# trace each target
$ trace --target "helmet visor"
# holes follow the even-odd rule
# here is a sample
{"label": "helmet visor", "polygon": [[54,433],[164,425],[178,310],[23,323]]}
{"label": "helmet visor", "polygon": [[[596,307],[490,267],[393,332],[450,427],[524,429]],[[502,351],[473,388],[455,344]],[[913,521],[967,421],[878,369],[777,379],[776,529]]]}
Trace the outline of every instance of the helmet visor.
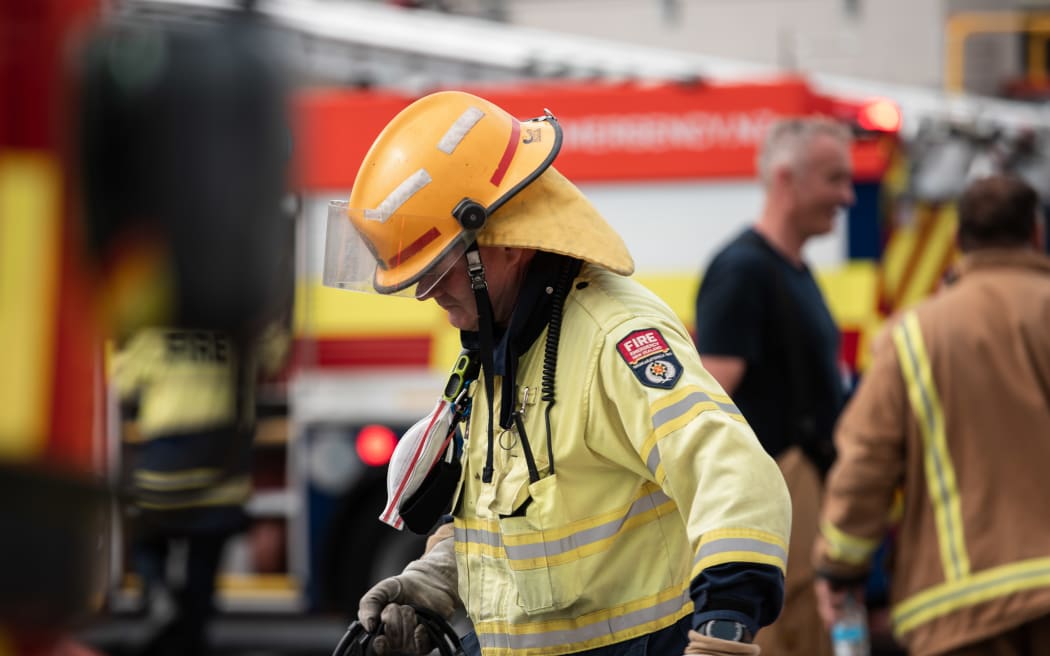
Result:
{"label": "helmet visor", "polygon": [[[364,292],[422,298],[434,288],[463,255],[475,236],[473,232],[461,230],[443,236],[434,226],[436,222],[427,217],[393,214],[380,220],[375,218],[374,211],[350,208],[346,201],[330,201],[328,207],[323,274],[322,282],[325,286]],[[428,226],[422,231],[419,226]]]}

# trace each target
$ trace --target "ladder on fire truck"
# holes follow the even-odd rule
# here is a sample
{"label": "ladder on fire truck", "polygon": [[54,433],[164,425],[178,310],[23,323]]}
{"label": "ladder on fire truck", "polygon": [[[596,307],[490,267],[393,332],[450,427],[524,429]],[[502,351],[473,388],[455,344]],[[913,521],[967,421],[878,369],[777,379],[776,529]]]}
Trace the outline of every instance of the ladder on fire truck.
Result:
{"label": "ladder on fire truck", "polygon": [[[403,8],[377,2],[333,2],[329,0],[256,0],[254,9],[277,25],[283,51],[289,54],[294,72],[306,81],[420,93],[438,86],[545,80],[571,80],[713,82],[758,82],[797,73],[770,66],[709,55],[628,44],[622,42],[528,28],[480,18],[476,6],[472,15]],[[903,136],[910,137],[924,122],[935,121],[970,124],[989,123],[1009,130],[1050,128],[1050,107],[988,97],[948,93],[938,90],[805,71],[805,77],[819,93],[856,98],[881,97],[893,100],[901,109]],[[207,21],[211,14],[245,5],[244,0],[123,0],[116,6],[119,14],[129,17],[147,17],[186,21]]]}

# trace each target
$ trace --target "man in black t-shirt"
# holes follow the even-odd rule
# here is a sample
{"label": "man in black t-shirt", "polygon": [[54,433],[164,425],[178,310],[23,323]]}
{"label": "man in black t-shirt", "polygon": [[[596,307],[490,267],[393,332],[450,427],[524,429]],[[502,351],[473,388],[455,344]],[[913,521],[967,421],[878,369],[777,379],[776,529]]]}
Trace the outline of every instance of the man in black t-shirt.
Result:
{"label": "man in black t-shirt", "polygon": [[830,440],[836,418],[845,396],[838,366],[839,331],[807,264],[791,262],[753,228],[746,229],[717,255],[707,270],[697,301],[697,342],[705,363],[727,359],[742,359],[742,374],[730,393],[768,452],[776,458],[792,446],[799,446],[823,475],[831,463]]}
{"label": "man in black t-shirt", "polygon": [[717,254],[703,277],[696,303],[697,346],[705,366],[732,397],[768,452],[778,460],[790,488],[794,509],[784,609],[778,621],[760,633],[755,641],[768,653],[789,656],[830,654],[830,642],[816,611],[809,551],[816,535],[822,476],[833,460],[832,431],[846,394],[838,368],[839,333],[810,270],[801,255],[807,239],[831,231],[837,214],[854,201],[850,155],[850,135],[844,126],[827,119],[788,119],[772,125],[759,154],[758,168],[766,199],[759,220]]}

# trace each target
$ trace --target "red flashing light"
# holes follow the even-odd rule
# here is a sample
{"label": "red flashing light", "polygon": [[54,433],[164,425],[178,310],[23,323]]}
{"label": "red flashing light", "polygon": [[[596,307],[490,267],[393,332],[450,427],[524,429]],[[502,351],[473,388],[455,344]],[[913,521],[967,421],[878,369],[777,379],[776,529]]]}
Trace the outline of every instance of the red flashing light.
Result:
{"label": "red flashing light", "polygon": [[897,104],[887,99],[876,99],[864,105],[858,112],[857,123],[861,128],[868,131],[889,132],[896,132],[900,130],[902,122],[902,116],[901,111]]}
{"label": "red flashing light", "polygon": [[367,465],[376,467],[385,465],[389,462],[397,444],[397,437],[392,430],[382,425],[373,424],[362,427],[358,433],[356,440],[356,451],[361,460]]}

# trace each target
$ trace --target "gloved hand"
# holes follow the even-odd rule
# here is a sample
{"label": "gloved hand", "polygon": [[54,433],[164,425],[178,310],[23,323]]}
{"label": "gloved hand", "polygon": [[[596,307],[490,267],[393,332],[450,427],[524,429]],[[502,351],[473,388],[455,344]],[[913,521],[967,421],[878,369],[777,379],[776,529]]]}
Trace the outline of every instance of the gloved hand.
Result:
{"label": "gloved hand", "polygon": [[696,631],[692,630],[688,633],[690,641],[685,650],[685,655],[720,656],[757,656],[762,652],[758,645],[725,640],[702,635]]}
{"label": "gloved hand", "polygon": [[384,624],[383,634],[373,639],[372,646],[377,656],[397,654],[428,654],[435,647],[425,629],[417,623],[415,611],[407,604],[428,608],[448,620],[461,604],[457,589],[457,576],[451,524],[445,524],[434,537],[448,535],[443,539],[428,542],[428,551],[419,559],[409,564],[400,575],[384,579],[371,588],[359,602],[358,619],[369,632],[375,631],[380,621]]}

